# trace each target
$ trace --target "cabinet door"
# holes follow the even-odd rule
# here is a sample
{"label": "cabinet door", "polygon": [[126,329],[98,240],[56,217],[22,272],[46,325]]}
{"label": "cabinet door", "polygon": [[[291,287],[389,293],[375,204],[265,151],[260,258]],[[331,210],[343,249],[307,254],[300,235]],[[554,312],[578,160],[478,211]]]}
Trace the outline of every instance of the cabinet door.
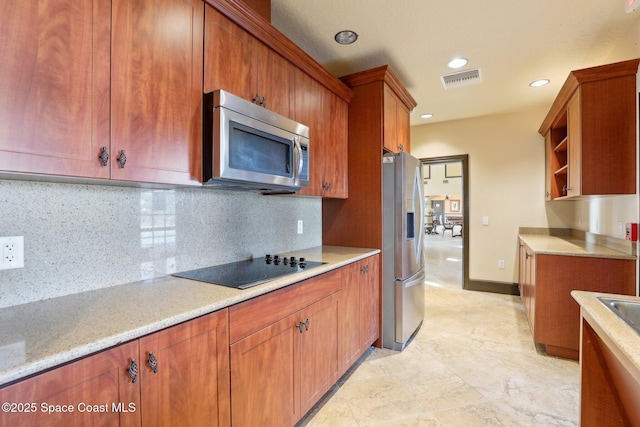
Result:
{"label": "cabinet door", "polygon": [[384,131],[383,135],[384,135],[383,147],[388,150],[394,152],[398,152],[398,141],[397,137],[398,133],[397,122],[397,108],[398,101],[390,88],[384,85],[383,106],[384,119],[383,123]]}
{"label": "cabinet door", "polygon": [[[140,339],[142,414],[143,425],[230,426],[229,388],[229,369],[228,310],[225,309],[158,332]],[[158,371],[154,372],[149,361],[151,354],[155,357]]]}
{"label": "cabinet door", "polygon": [[258,41],[254,40],[254,74],[256,78],[255,89],[260,98],[265,100],[265,107],[286,117],[291,117],[292,113],[291,108],[294,91],[294,66],[275,52]]}
{"label": "cabinet door", "polygon": [[339,306],[339,293],[336,293],[312,305],[300,314],[300,320],[304,325],[304,331],[297,336],[300,341],[300,396],[301,414],[306,413],[324,394],[337,380],[339,376],[338,332]]}
{"label": "cabinet door", "polygon": [[305,73],[296,68],[295,73],[295,120],[309,127],[310,147],[310,183],[309,187],[300,191],[298,194],[322,196],[324,192],[324,157],[326,133],[323,127],[325,121],[323,119],[325,111],[324,103],[323,89],[321,85]]}
{"label": "cabinet door", "polygon": [[569,101],[567,105],[567,126],[568,144],[567,151],[568,160],[567,197],[577,196],[582,194],[581,183],[581,165],[582,161],[581,156],[581,141],[582,137],[581,124],[580,99],[580,89],[578,89]]}
{"label": "cabinet door", "polygon": [[112,162],[111,175],[113,179],[133,181],[184,184],[201,184],[201,118],[204,3],[200,0],[113,0],[112,63],[112,102],[111,106],[112,134],[112,160],[120,157],[123,150],[127,162],[122,166],[116,161]]}
{"label": "cabinet door", "polygon": [[379,256],[374,256],[363,261],[365,269],[364,274],[362,274],[361,297],[361,312],[363,329],[363,333],[362,352],[379,339],[381,306],[380,295],[379,272]]}
{"label": "cabinet door", "polygon": [[252,36],[209,5],[206,5],[204,48],[204,92],[208,93],[218,89],[222,89],[241,97],[251,100],[255,94],[252,79],[252,69],[253,43]]}
{"label": "cabinet door", "polygon": [[323,192],[324,197],[347,198],[348,194],[348,104],[329,90],[324,89],[325,103],[325,114],[326,122],[324,127],[326,134],[321,153],[324,159],[324,180],[329,183],[328,189]]}
{"label": "cabinet door", "polygon": [[[7,387],[0,389],[0,401],[16,405],[16,412],[4,411],[0,412],[0,425],[5,426],[80,426],[140,426],[140,382],[133,383],[127,373],[127,369],[132,359],[136,359],[138,354],[138,342],[134,341],[77,361]],[[26,412],[24,404],[30,411]]]}
{"label": "cabinet door", "polygon": [[266,101],[266,108],[287,117],[291,117],[292,113],[294,82],[294,66],[290,63],[212,7],[206,5],[204,51],[204,93],[219,89],[225,90],[250,101],[257,97]]}
{"label": "cabinet door", "polygon": [[410,143],[410,113],[408,109],[402,102],[398,101],[397,104],[396,116],[397,136],[398,143],[397,147],[399,151],[404,151],[409,153],[411,148]]}
{"label": "cabinet door", "polygon": [[298,387],[300,367],[299,349],[300,343],[298,336],[303,333],[296,326],[300,324],[300,314],[295,313],[231,345],[230,349],[231,369],[231,396],[233,427],[276,426],[292,426],[300,417],[300,396]]}
{"label": "cabinet door", "polygon": [[532,333],[535,340],[536,332],[536,257],[535,253],[529,248],[525,246],[528,255],[527,264],[527,276],[526,280],[527,286],[527,310],[529,317],[529,322]]}
{"label": "cabinet door", "polygon": [[109,67],[110,1],[106,0],[26,0],[4,3],[0,21],[0,92],[2,99],[0,106],[0,170],[86,177],[109,178],[109,168],[100,165],[99,156],[102,146],[109,148],[109,99],[110,71]]}
{"label": "cabinet door", "polygon": [[340,357],[342,365],[341,372],[343,373],[357,360],[361,353],[364,331],[362,327],[363,323],[361,308],[362,295],[364,291],[361,286],[362,282],[361,276],[364,274],[364,262],[361,261],[345,267],[343,277],[344,279],[343,288],[340,294],[340,326]]}

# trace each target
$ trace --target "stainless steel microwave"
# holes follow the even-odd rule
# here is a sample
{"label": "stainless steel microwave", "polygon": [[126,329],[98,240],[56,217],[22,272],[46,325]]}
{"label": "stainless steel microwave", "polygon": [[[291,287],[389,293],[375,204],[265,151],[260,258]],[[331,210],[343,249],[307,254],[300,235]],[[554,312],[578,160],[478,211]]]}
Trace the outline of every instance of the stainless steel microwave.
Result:
{"label": "stainless steel microwave", "polygon": [[203,180],[205,185],[223,187],[228,189],[255,190],[265,193],[292,193],[309,186],[310,166],[309,128],[286,117],[223,90],[218,90],[204,95],[203,145]]}

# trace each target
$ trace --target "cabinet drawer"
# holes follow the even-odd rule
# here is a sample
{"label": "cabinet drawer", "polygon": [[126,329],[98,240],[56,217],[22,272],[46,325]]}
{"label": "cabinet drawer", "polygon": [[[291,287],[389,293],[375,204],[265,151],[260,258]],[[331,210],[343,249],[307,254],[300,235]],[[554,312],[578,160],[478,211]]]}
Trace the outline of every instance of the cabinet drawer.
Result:
{"label": "cabinet drawer", "polygon": [[252,299],[234,306],[230,307],[230,343],[235,342],[250,334],[263,328],[309,305],[341,289],[342,285],[342,268],[321,275]]}

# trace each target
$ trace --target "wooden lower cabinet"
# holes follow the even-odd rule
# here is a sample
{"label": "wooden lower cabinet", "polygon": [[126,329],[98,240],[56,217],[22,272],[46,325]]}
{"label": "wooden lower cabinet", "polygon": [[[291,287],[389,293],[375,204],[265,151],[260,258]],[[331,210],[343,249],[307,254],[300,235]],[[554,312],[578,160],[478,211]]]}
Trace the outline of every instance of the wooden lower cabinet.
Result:
{"label": "wooden lower cabinet", "polygon": [[578,290],[628,295],[635,295],[635,261],[624,259],[555,255],[538,253],[534,254],[525,244],[524,248],[530,255],[523,258],[521,251],[520,266],[521,272],[524,271],[524,282],[520,286],[522,299],[535,343],[544,345],[549,355],[578,360],[580,344],[580,309],[569,293],[573,290]]}
{"label": "wooden lower cabinet", "polygon": [[63,366],[4,388],[0,389],[0,401],[11,405],[8,411],[0,411],[0,426],[63,426],[67,427],[98,426],[140,426],[141,419],[140,404],[140,383],[132,383],[126,371],[132,358],[136,358],[138,351],[138,342],[134,341]]}
{"label": "wooden lower cabinet", "polygon": [[369,347],[379,338],[379,320],[380,304],[378,283],[378,256],[376,255],[345,267],[345,277],[341,300],[340,323],[345,326],[341,330],[341,356],[342,366],[341,373],[345,372],[363,353]]}
{"label": "wooden lower cabinet", "polygon": [[[232,421],[233,426],[292,426],[330,389],[340,376],[338,344],[339,340],[339,307],[343,277],[342,270],[339,269],[239,304],[230,309],[231,336],[240,338],[230,345]],[[257,319],[251,322],[252,327],[247,329],[244,321],[250,313]]]}
{"label": "wooden lower cabinet", "polygon": [[233,426],[293,426],[319,400],[379,336],[379,301],[378,254],[352,264],[236,305],[230,308],[231,405]]}
{"label": "wooden lower cabinet", "polygon": [[640,407],[637,400],[640,393],[640,384],[637,380],[637,372],[630,371],[631,364],[611,342],[609,338],[601,330],[597,330],[583,316],[582,321],[582,335],[580,360],[581,372],[580,425],[584,427],[593,427],[606,426],[611,427],[636,426],[640,425]]}
{"label": "wooden lower cabinet", "polygon": [[338,365],[337,337],[338,333],[338,292],[253,334],[231,345],[231,376],[232,418],[234,426],[287,426],[295,424],[334,383],[337,379]]}
{"label": "wooden lower cabinet", "polygon": [[[174,425],[197,426],[230,426],[229,404],[228,313],[226,309],[184,323],[96,354],[0,389],[0,401],[15,403],[17,412],[0,412],[0,425],[74,426],[167,426]],[[137,361],[138,373],[135,383],[131,380],[128,370],[133,360]],[[147,361],[152,352],[157,361],[157,373],[154,373]],[[30,405],[31,412],[24,412],[25,405]]]}
{"label": "wooden lower cabinet", "polygon": [[[158,332],[140,339],[140,361],[141,408],[142,426],[226,426],[230,425],[229,365],[228,310],[224,309]],[[157,361],[157,373],[153,371],[148,362],[152,352]]]}
{"label": "wooden lower cabinet", "polygon": [[[336,382],[339,378],[379,336],[379,255],[346,266],[140,338],[0,389],[0,401],[15,404],[15,412],[0,412],[0,425],[83,426],[293,426]],[[134,361],[137,367],[136,381],[132,381],[128,370]],[[43,410],[51,407],[52,413]]]}

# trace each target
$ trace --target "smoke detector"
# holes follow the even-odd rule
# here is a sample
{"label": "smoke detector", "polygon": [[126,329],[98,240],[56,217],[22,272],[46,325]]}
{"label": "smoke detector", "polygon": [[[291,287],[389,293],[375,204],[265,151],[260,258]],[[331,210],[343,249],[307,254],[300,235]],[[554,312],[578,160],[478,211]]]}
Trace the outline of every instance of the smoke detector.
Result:
{"label": "smoke detector", "polygon": [[478,84],[482,83],[482,79],[481,70],[477,68],[457,72],[445,75],[440,76],[440,78],[445,90]]}

